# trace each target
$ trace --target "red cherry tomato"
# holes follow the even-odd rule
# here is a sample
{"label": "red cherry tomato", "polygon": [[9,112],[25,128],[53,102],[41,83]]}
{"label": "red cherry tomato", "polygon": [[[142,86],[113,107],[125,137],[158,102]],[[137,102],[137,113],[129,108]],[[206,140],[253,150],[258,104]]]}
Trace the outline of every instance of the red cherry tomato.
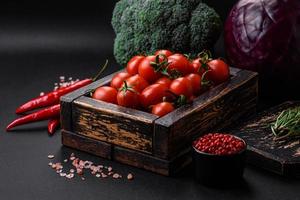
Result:
{"label": "red cherry tomato", "polygon": [[159,103],[153,106],[152,109],[152,114],[154,114],[160,117],[161,117],[173,111],[174,110],[174,106],[171,103],[167,102],[162,102],[160,103]]}
{"label": "red cherry tomato", "polygon": [[219,84],[228,80],[230,76],[230,71],[229,67],[223,60],[219,59],[214,59],[216,60],[212,60],[207,63],[208,67],[209,67],[209,71],[207,73],[207,79],[211,81],[215,84]]}
{"label": "red cherry tomato", "polygon": [[205,71],[206,70],[202,67],[201,60],[202,59],[198,58],[194,60],[191,62],[192,69],[193,67],[193,72],[199,74],[201,77]]}
{"label": "red cherry tomato", "polygon": [[119,72],[121,73],[116,73],[118,74],[114,75],[111,81],[110,86],[114,88],[119,89],[122,85],[124,81],[125,80],[129,78],[130,76],[131,75],[126,72]]}
{"label": "red cherry tomato", "polygon": [[134,89],[127,85],[127,82],[120,90],[117,95],[117,101],[118,105],[125,107],[132,108],[136,109],[140,107],[139,99],[139,95]]}
{"label": "red cherry tomato", "polygon": [[104,87],[100,87],[95,90],[92,96],[92,98],[103,101],[110,103],[116,104],[117,102],[117,93],[118,93],[116,89],[112,87],[106,86],[102,86]]}
{"label": "red cherry tomato", "polygon": [[172,72],[172,70],[175,70],[179,72],[183,75],[186,75],[193,72],[193,69],[190,64],[188,60],[184,55],[180,54],[174,54],[170,56],[169,55],[168,60],[169,64],[168,69],[169,72]]}
{"label": "red cherry tomato", "polygon": [[166,86],[168,89],[172,81],[168,78],[167,77],[163,77],[159,79],[155,82],[157,84],[161,84]]}
{"label": "red cherry tomato", "polygon": [[167,57],[171,56],[172,55],[174,54],[170,51],[168,50],[159,50],[157,51],[156,51],[154,55],[161,55],[161,54],[166,56]]}
{"label": "red cherry tomato", "polygon": [[153,84],[144,89],[142,93],[140,95],[140,102],[142,106],[146,109],[150,106],[158,103],[163,101],[163,98],[167,96],[167,93],[168,87],[164,86],[166,85],[158,84]]}
{"label": "red cherry tomato", "polygon": [[[155,62],[156,60],[156,56],[148,56],[142,60],[139,66],[138,71],[139,75],[144,78],[147,82],[152,83],[154,82],[162,76],[160,72],[157,72],[155,71],[155,67],[151,65],[151,62]],[[160,58],[160,63],[162,60],[162,58]]]}
{"label": "red cherry tomato", "polygon": [[[147,81],[139,75],[137,74],[127,79],[126,80],[126,81],[128,85],[129,86],[133,88],[138,92],[140,93],[141,92],[149,85]],[[121,86],[124,87],[124,84]]]}
{"label": "red cherry tomato", "polygon": [[169,90],[173,93],[179,96],[182,95],[183,95],[188,99],[192,96],[193,92],[193,89],[190,80],[184,77],[180,77],[172,81],[171,86],[170,84]]}
{"label": "red cherry tomato", "polygon": [[186,77],[190,82],[192,86],[193,93],[194,95],[198,95],[200,93],[201,87],[201,76],[199,74],[193,73],[186,76]]}
{"label": "red cherry tomato", "polygon": [[129,74],[132,75],[138,74],[138,67],[141,62],[145,57],[146,56],[134,56],[127,64],[127,65],[126,69]]}

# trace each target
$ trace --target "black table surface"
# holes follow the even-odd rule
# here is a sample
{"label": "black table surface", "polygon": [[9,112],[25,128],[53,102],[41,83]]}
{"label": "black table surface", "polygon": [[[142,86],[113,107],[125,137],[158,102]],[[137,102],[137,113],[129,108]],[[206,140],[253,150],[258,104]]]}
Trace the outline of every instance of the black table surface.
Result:
{"label": "black table surface", "polygon": [[[166,177],[111,161],[106,160],[62,146],[60,132],[56,132],[54,136],[47,135],[46,121],[23,126],[12,132],[6,132],[5,128],[8,123],[17,117],[14,112],[17,106],[37,95],[41,92],[53,89],[53,84],[58,81],[58,77],[62,75],[80,79],[92,76],[98,70],[100,65],[108,58],[110,62],[109,68],[105,71],[104,76],[120,68],[115,62],[112,55],[113,34],[108,21],[98,26],[99,21],[107,21],[110,17],[93,16],[75,19],[63,18],[66,20],[56,20],[40,18],[36,19],[23,17],[15,18],[9,17],[0,19],[1,30],[0,35],[0,85],[2,94],[0,100],[0,196],[0,200],[19,199],[39,200],[44,199],[83,199],[87,200],[96,199],[229,199],[300,199],[300,181],[292,178],[285,178],[277,175],[251,166],[247,166],[244,175],[244,182],[239,187],[223,189],[209,188],[198,184],[194,180],[192,171],[190,167],[174,177]],[[129,172],[134,174],[135,179],[131,181],[124,179],[99,179],[87,173],[84,181],[77,177],[70,180],[58,176],[48,165],[49,160],[47,157],[50,153],[55,155],[53,162],[61,162],[73,152],[82,159],[92,161],[99,164],[110,165],[125,176]]]}
{"label": "black table surface", "polygon": [[[174,177],[166,177],[158,175],[139,169],[98,158],[94,156],[61,146],[60,132],[51,137],[47,135],[46,122],[37,123],[21,127],[12,132],[5,132],[5,126],[11,121],[17,117],[14,113],[15,108],[26,100],[44,91],[52,89],[53,82],[61,75],[83,78],[93,74],[97,69],[97,64],[103,62],[106,56],[102,55],[98,57],[89,56],[83,57],[79,55],[56,57],[33,55],[19,58],[9,57],[0,61],[1,67],[0,83],[2,94],[1,98],[0,145],[0,199],[6,200],[13,199],[64,199],[68,198],[75,199],[199,199],[299,199],[300,181],[289,178],[284,178],[266,171],[248,166],[245,171],[243,184],[236,188],[226,189],[215,189],[202,186],[196,183],[193,178],[193,174],[190,168]],[[61,162],[73,152],[83,160],[90,160],[96,163],[110,165],[125,175],[130,172],[136,177],[133,181],[109,179],[99,179],[88,174],[85,181],[78,178],[69,180],[59,177],[48,165],[49,160],[46,155],[52,154],[56,155],[54,161]],[[105,73],[107,74],[116,69],[112,68]]]}

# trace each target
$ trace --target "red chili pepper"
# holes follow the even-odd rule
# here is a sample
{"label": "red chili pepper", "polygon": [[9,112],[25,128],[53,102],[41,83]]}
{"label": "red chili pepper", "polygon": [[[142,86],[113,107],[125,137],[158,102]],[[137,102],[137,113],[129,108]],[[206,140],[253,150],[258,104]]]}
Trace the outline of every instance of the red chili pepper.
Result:
{"label": "red chili pepper", "polygon": [[61,88],[56,91],[51,92],[40,97],[35,98],[24,104],[18,108],[17,107],[16,113],[19,114],[38,108],[43,107],[54,105],[59,103],[60,97],[75,90],[80,88],[93,82],[93,80],[91,79],[85,79],[67,87]]}
{"label": "red chili pepper", "polygon": [[48,131],[50,135],[53,135],[60,123],[60,119],[58,118],[55,118],[51,119],[48,123]]}
{"label": "red chili pepper", "polygon": [[92,79],[85,79],[75,83],[67,87],[64,87],[57,90],[44,95],[33,99],[17,108],[16,110],[16,114],[20,114],[35,109],[48,106],[51,106],[59,103],[60,99],[60,97],[73,91],[91,83],[97,80],[105,69],[106,69],[108,63],[107,59],[106,62],[96,76]]}
{"label": "red chili pepper", "polygon": [[7,132],[8,131],[14,127],[25,124],[33,122],[45,120],[53,118],[58,118],[60,114],[60,104],[59,104],[52,106],[42,110],[36,112],[25,116],[17,119],[15,120],[6,127]]}

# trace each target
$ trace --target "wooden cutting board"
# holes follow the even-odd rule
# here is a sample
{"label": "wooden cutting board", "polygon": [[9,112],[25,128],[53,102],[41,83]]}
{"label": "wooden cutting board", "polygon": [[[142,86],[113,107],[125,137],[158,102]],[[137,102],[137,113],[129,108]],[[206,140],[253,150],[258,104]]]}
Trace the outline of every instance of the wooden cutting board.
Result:
{"label": "wooden cutting board", "polygon": [[276,173],[281,175],[288,176],[296,177],[300,178],[300,138],[296,138],[282,141],[274,140],[274,136],[271,131],[270,127],[270,123],[274,122],[279,114],[284,110],[291,107],[300,106],[300,102],[285,102],[285,103],[267,110],[259,114],[237,127],[232,130],[231,129],[231,133],[238,136],[242,138],[247,142],[248,146],[248,152],[247,159],[248,163],[265,169]]}

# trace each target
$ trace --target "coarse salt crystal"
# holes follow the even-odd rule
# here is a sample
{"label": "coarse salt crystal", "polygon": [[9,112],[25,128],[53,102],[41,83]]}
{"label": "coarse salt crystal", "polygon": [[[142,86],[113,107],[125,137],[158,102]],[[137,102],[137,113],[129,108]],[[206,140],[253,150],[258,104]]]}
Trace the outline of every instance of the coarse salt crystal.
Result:
{"label": "coarse salt crystal", "polygon": [[83,170],[79,168],[78,167],[76,173],[80,175],[84,174],[83,173]]}
{"label": "coarse salt crystal", "polygon": [[74,175],[73,173],[69,173],[71,174],[67,174],[66,177],[67,178],[71,179],[72,177],[73,179]]}
{"label": "coarse salt crystal", "polygon": [[93,163],[90,161],[85,161],[83,162],[83,166],[85,169],[89,169],[92,165]]}
{"label": "coarse salt crystal", "polygon": [[46,94],[44,92],[40,92],[40,96],[44,96]]}
{"label": "coarse salt crystal", "polygon": [[50,159],[52,159],[56,156],[52,155],[48,155],[49,160]]}
{"label": "coarse salt crystal", "polygon": [[70,173],[74,173],[76,171],[74,169],[70,169]]}
{"label": "coarse salt crystal", "polygon": [[108,167],[108,171],[111,172],[113,168],[112,167]]}
{"label": "coarse salt crystal", "polygon": [[66,175],[66,173],[60,173],[61,178],[62,177],[65,177]]}
{"label": "coarse salt crystal", "polygon": [[67,161],[68,163],[68,159],[64,159],[65,164]]}
{"label": "coarse salt crystal", "polygon": [[77,168],[79,168],[83,169],[84,167],[84,162],[81,160],[79,160]]}
{"label": "coarse salt crystal", "polygon": [[115,173],[114,175],[113,173],[113,178],[115,178],[115,179],[119,178],[119,174]]}
{"label": "coarse salt crystal", "polygon": [[62,169],[63,167],[60,163],[56,163],[56,170]]}
{"label": "coarse salt crystal", "polygon": [[75,160],[75,158],[76,157],[72,156],[70,158],[71,161]]}
{"label": "coarse salt crystal", "polygon": [[130,172],[127,176],[128,181],[129,180],[132,180],[133,178],[133,176]]}
{"label": "coarse salt crystal", "polygon": [[102,176],[99,174],[94,175],[98,178]]}

